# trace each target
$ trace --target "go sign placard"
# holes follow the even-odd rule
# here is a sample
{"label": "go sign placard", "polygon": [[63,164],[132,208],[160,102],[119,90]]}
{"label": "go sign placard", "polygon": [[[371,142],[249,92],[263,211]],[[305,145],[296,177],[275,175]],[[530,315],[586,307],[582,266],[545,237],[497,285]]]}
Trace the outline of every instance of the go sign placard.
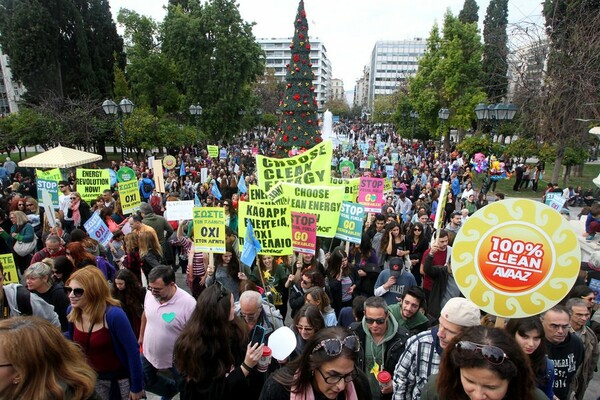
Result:
{"label": "go sign placard", "polygon": [[225,253],[225,241],[226,237],[225,232],[226,221],[225,216],[225,212],[223,208],[211,207],[194,207],[193,211],[194,221],[194,246],[196,252],[206,252]]}
{"label": "go sign placard", "polygon": [[363,222],[364,221],[365,207],[356,203],[344,202],[342,204],[338,226],[335,236],[337,238],[354,243],[360,244],[362,236]]}
{"label": "go sign placard", "polygon": [[360,180],[358,202],[359,203],[365,206],[365,212],[372,213],[370,212],[377,213],[381,211],[381,208],[384,201],[383,196],[385,184],[383,178],[373,178],[361,177]]}
{"label": "go sign placard", "polygon": [[295,252],[299,252],[311,254],[315,254],[317,223],[317,216],[313,214],[309,214],[292,211],[291,213],[292,221],[292,237],[293,249]]}

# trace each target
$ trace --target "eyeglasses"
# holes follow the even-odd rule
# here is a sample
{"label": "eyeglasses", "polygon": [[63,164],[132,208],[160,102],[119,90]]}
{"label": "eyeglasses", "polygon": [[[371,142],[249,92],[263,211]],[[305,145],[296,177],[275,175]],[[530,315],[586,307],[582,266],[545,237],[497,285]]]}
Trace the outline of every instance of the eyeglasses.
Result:
{"label": "eyeglasses", "polygon": [[299,331],[303,331],[309,333],[313,331],[315,329],[312,327],[307,327],[299,325],[296,325],[296,329]]}
{"label": "eyeglasses", "polygon": [[14,365],[12,364],[0,364],[0,367],[11,367]]}
{"label": "eyeglasses", "polygon": [[340,376],[340,375],[325,376],[325,374],[319,369],[321,368],[317,368],[317,370],[321,375],[324,380],[327,384],[336,384],[338,383],[342,380],[347,383],[352,381],[352,380],[356,378],[357,374],[355,370],[348,374]]}
{"label": "eyeglasses", "polygon": [[26,204],[27,207],[30,207],[35,206],[33,204],[29,203]]}
{"label": "eyeglasses", "polygon": [[161,288],[153,287],[149,285],[147,286],[147,290],[153,293],[157,293],[165,289],[166,287],[166,286]]}
{"label": "eyeglasses", "polygon": [[65,286],[64,289],[66,295],[69,296],[72,292],[74,297],[81,297],[84,293],[84,289],[82,288],[72,288],[68,286]]}
{"label": "eyeglasses", "polygon": [[479,352],[484,358],[488,362],[495,365],[499,365],[509,358],[502,349],[498,347],[489,345],[484,345],[478,344],[468,341],[461,341],[456,344],[455,348],[459,354],[466,352]]}
{"label": "eyeglasses", "polygon": [[18,203],[17,205],[21,207],[24,206],[24,203]]}
{"label": "eyeglasses", "polygon": [[251,314],[244,314],[244,313],[240,311],[239,316],[248,322],[251,322],[256,321],[260,312],[260,310],[257,310],[255,313]]}
{"label": "eyeglasses", "polygon": [[571,326],[568,324],[564,325],[554,324],[550,323],[552,324],[549,324],[549,328],[552,330],[569,330]]}
{"label": "eyeglasses", "polygon": [[313,282],[302,279],[301,282],[302,283],[306,285],[312,285],[312,283]]}
{"label": "eyeglasses", "polygon": [[317,344],[312,351],[314,353],[322,348],[325,349],[326,354],[331,357],[338,356],[342,351],[343,347],[346,347],[355,352],[360,351],[360,343],[358,337],[355,335],[351,335],[342,340],[336,338],[332,339],[326,339]]}
{"label": "eyeglasses", "polygon": [[378,319],[369,318],[365,317],[365,322],[369,325],[375,323],[379,325],[383,325],[385,323],[386,319],[387,318],[376,318]]}
{"label": "eyeglasses", "polygon": [[414,228],[413,231],[417,231],[421,232],[423,230],[419,228]]}
{"label": "eyeglasses", "polygon": [[66,186],[62,185],[57,186],[60,188],[64,188]]}

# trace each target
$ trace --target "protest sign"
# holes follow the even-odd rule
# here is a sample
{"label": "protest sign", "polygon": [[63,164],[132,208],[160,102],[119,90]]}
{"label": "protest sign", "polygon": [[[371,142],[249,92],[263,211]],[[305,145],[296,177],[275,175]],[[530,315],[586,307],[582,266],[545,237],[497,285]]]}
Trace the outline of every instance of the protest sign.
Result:
{"label": "protest sign", "polygon": [[335,237],[352,243],[360,244],[362,237],[362,233],[365,211],[363,206],[359,204],[344,201],[341,208],[339,221]]}
{"label": "protest sign", "polygon": [[208,155],[212,158],[217,158],[219,155],[219,149],[217,145],[207,145]]}
{"label": "protest sign", "polygon": [[55,168],[47,171],[44,171],[36,169],[36,179],[42,179],[46,180],[55,181],[57,182],[63,180],[62,174],[59,168]]}
{"label": "protest sign", "polygon": [[262,189],[255,185],[249,185],[248,188],[248,201],[258,203],[272,203],[272,202],[267,195]]}
{"label": "protest sign", "polygon": [[396,152],[393,153],[391,153],[391,158],[390,162],[391,160],[392,164],[394,164],[398,163],[399,159],[399,154]]}
{"label": "protest sign", "polygon": [[104,191],[110,189],[110,173],[106,170],[77,168],[76,175],[77,180],[76,185],[77,192],[79,192],[82,199],[86,201],[89,204],[92,200],[96,200]]}
{"label": "protest sign", "polygon": [[460,229],[453,243],[451,265],[456,284],[465,296],[487,313],[506,318],[519,318],[537,315],[554,306],[566,296],[574,284],[579,273],[581,252],[577,236],[568,222],[558,212],[539,202],[527,199],[509,199],[492,203],[473,214]]}
{"label": "protest sign", "polygon": [[346,179],[331,177],[331,184],[335,186],[336,185],[341,185],[345,187],[344,201],[356,203],[357,202],[358,194],[359,190],[360,178],[356,178]]}
{"label": "protest sign", "polygon": [[96,240],[105,246],[109,246],[108,245],[113,236],[109,229],[105,223],[100,217],[98,212],[95,212],[84,224],[86,231],[90,237]]}
{"label": "protest sign", "polygon": [[255,237],[259,240],[262,248],[258,254],[278,256],[293,254],[292,238],[291,219],[290,208],[286,205],[281,206],[277,205],[240,202],[238,206],[238,237],[241,252],[245,238],[246,226],[246,220],[249,219],[253,225]]}
{"label": "protest sign", "polygon": [[184,201],[167,201],[166,204],[167,216],[167,220],[169,221],[192,220],[194,215],[193,212],[195,200],[186,200]]}
{"label": "protest sign", "polygon": [[267,157],[260,155],[256,156],[257,172],[259,186],[267,193],[277,182],[286,182],[307,185],[325,185],[329,184],[331,175],[331,169],[332,147],[331,141],[324,141],[301,154],[293,157],[281,159]]}
{"label": "protest sign", "polygon": [[12,283],[19,283],[19,279],[16,266],[14,262],[13,253],[7,254],[0,254],[0,264],[1,262],[3,267],[4,273],[4,285]]}
{"label": "protest sign", "polygon": [[284,182],[273,188],[274,189],[266,194],[277,204],[282,203],[287,203],[292,211],[301,212],[309,211],[317,216],[317,235],[323,237],[334,237],[337,228],[341,204],[343,200],[345,192],[344,188],[340,186],[309,186]]}
{"label": "protest sign", "polygon": [[292,229],[293,249],[295,252],[299,252],[311,254],[315,255],[316,241],[317,216],[313,214],[309,214],[291,211],[292,223]]}
{"label": "protest sign", "polygon": [[[52,180],[48,180],[44,178],[37,178],[36,182],[37,188],[37,197],[39,201],[40,199],[39,205],[44,207],[47,205],[57,210],[59,206],[59,196],[58,181]],[[49,199],[45,199],[42,193],[44,190],[48,192],[49,196]],[[46,204],[46,201],[49,201],[49,204]]]}
{"label": "protest sign", "polygon": [[131,214],[135,212],[140,208],[141,202],[138,184],[137,180],[131,180],[127,181],[118,183],[119,197],[120,197],[122,210],[124,215]]}
{"label": "protest sign", "polygon": [[393,184],[391,179],[389,178],[385,178],[384,181],[384,197],[389,195],[393,195],[394,193],[393,188]]}
{"label": "protest sign", "polygon": [[208,175],[208,168],[204,167],[202,167],[200,171],[201,180],[201,183],[205,183],[207,181]]}
{"label": "protest sign", "polygon": [[[136,180],[136,176],[135,172],[132,168],[123,166],[118,169],[117,174],[117,178],[118,182],[124,182],[134,180]],[[159,167],[158,172],[162,170],[162,167]],[[155,167],[153,166],[154,171],[156,171]],[[159,166],[160,166],[160,161],[158,161]]]}
{"label": "protest sign", "polygon": [[388,179],[391,179],[394,175],[394,166],[392,165],[385,165],[385,171]]}
{"label": "protest sign", "polygon": [[377,213],[381,211],[381,208],[384,201],[383,195],[384,189],[384,180],[381,178],[373,178],[361,177],[360,181],[358,199],[358,203],[359,203],[365,206],[365,212],[370,213]]}
{"label": "protest sign", "polygon": [[56,216],[51,197],[47,190],[42,189],[42,202],[44,205],[44,214],[51,228],[56,227]]}
{"label": "protest sign", "polygon": [[225,148],[221,148],[219,151],[219,159],[226,159],[227,157],[227,149]]}
{"label": "protest sign", "polygon": [[[153,171],[155,171],[153,175],[153,179],[155,184],[155,188],[158,194],[159,193],[165,193],[166,191],[165,189],[164,176],[162,168],[161,161],[159,160],[155,160],[153,164]],[[161,172],[156,172],[159,171]]]}
{"label": "protest sign", "polygon": [[[170,170],[176,169],[175,168],[177,164],[177,160],[174,156],[170,155],[167,155],[162,161],[162,166],[167,169]],[[153,168],[151,168],[155,171],[157,171],[155,164],[153,162]],[[162,171],[162,167],[158,170]],[[161,161],[159,160],[153,160],[156,161]]]}
{"label": "protest sign", "polygon": [[600,303],[600,280],[592,278],[590,281],[589,285],[590,289],[592,289],[594,293],[595,299],[595,303]]}
{"label": "protest sign", "polygon": [[194,247],[196,252],[209,252],[224,253],[226,245],[225,242],[226,237],[225,230],[226,222],[224,209],[220,207],[193,207],[194,233]]}

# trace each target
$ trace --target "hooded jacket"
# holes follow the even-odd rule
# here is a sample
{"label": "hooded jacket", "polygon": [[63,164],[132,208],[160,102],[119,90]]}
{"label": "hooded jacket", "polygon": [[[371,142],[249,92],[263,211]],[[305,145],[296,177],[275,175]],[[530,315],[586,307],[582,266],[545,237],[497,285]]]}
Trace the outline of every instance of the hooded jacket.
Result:
{"label": "hooded jacket", "polygon": [[[32,315],[45,319],[53,325],[59,328],[61,325],[58,316],[54,310],[54,306],[49,304],[37,295],[33,293],[29,293],[31,307],[32,309]],[[3,287],[4,291],[4,295],[7,300],[10,311],[10,317],[17,317],[23,315],[22,311],[18,309],[17,294],[18,287],[23,286],[20,284],[8,284]]]}

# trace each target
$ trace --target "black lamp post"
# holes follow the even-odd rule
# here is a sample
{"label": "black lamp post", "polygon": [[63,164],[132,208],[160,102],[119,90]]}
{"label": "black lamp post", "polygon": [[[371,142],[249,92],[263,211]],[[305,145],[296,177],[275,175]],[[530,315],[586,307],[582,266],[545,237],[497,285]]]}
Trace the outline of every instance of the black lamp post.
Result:
{"label": "black lamp post", "polygon": [[198,104],[194,105],[195,104],[191,104],[188,109],[191,115],[194,117],[196,125],[197,135],[197,144],[199,141],[199,131],[200,133],[199,127],[199,123],[200,115],[201,117],[203,111],[202,107]]}
{"label": "black lamp post", "polygon": [[129,99],[123,98],[118,105],[113,101],[109,99],[105,100],[102,104],[102,107],[106,115],[113,115],[117,114],[119,119],[119,124],[121,132],[121,151],[122,161],[124,162],[126,157],[126,153],[125,140],[126,133],[123,122],[123,114],[129,115],[133,111],[134,105]]}
{"label": "black lamp post", "polygon": [[443,146],[445,142],[444,137],[445,133],[444,128],[445,122],[448,120],[450,113],[449,109],[445,108],[441,108],[438,112],[438,116],[441,122],[441,141]]}

